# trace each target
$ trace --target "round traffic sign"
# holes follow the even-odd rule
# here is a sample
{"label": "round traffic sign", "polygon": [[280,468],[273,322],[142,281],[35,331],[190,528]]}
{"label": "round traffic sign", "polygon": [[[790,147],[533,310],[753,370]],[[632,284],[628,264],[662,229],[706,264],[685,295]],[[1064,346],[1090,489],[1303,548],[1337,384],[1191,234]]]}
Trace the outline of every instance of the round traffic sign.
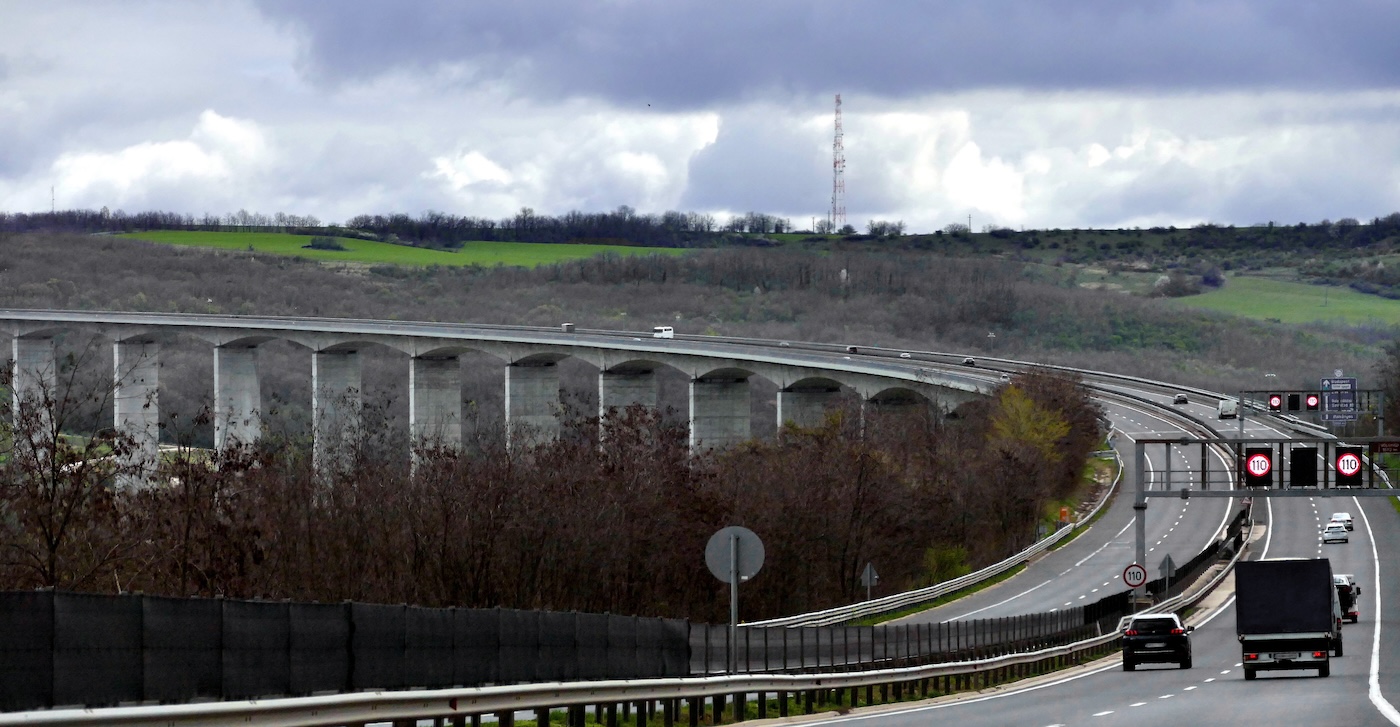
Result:
{"label": "round traffic sign", "polygon": [[1135,588],[1139,587],[1145,584],[1147,580],[1147,571],[1142,565],[1134,563],[1126,567],[1123,572],[1122,576],[1124,583],[1130,587]]}
{"label": "round traffic sign", "polygon": [[765,550],[761,540],[753,531],[741,526],[728,526],[714,533],[707,544],[705,554],[706,564],[712,574],[722,582],[732,583],[731,568],[737,567],[739,581],[745,581],[757,574],[764,562]]}
{"label": "round traffic sign", "polygon": [[1250,474],[1256,477],[1262,477],[1268,475],[1271,470],[1271,459],[1268,454],[1257,453],[1249,456],[1246,461],[1246,468]]}
{"label": "round traffic sign", "polygon": [[1342,475],[1349,477],[1355,476],[1361,470],[1362,464],[1360,457],[1351,452],[1345,452],[1338,456],[1336,463],[1336,469]]}
{"label": "round traffic sign", "polygon": [[1282,404],[1282,396],[1277,394],[1271,394],[1268,398],[1268,405],[1270,409],[1277,410],[1281,408]]}

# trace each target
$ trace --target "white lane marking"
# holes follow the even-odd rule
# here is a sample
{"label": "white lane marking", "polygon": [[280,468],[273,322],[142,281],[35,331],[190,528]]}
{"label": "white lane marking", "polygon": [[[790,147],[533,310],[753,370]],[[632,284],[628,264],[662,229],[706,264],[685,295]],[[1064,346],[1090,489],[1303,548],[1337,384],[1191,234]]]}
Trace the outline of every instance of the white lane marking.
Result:
{"label": "white lane marking", "polygon": [[1198,688],[1197,686],[1193,685],[1194,686],[1189,686],[1184,688],[1184,691],[1189,691],[1194,690]]}
{"label": "white lane marking", "polygon": [[1008,598],[1004,600],[979,609],[974,610],[946,620],[942,623],[947,623],[961,619],[1002,605],[1034,591],[1052,582],[1052,580],[1047,580],[1040,584]]}
{"label": "white lane marking", "polygon": [[1097,717],[1106,716],[1114,713],[1113,710],[1102,711],[1102,712],[1095,713],[1091,716]]}
{"label": "white lane marking", "polygon": [[1157,698],[1159,699],[1166,699],[1171,698],[1176,695],[1170,694],[1165,694],[1167,695],[1162,695]]}
{"label": "white lane marking", "polygon": [[1374,578],[1372,590],[1373,608],[1378,617],[1374,621],[1373,646],[1369,671],[1369,688],[1368,692],[1370,700],[1382,715],[1393,724],[1400,725],[1400,713],[1383,695],[1380,689],[1378,677],[1380,662],[1381,623],[1380,580],[1379,576],[1381,568],[1374,536],[1369,523],[1369,519],[1357,498],[1353,496],[1353,501],[1360,512],[1370,540],[1374,567]]}
{"label": "white lane marking", "polygon": [[1137,702],[1139,703],[1135,703],[1128,705],[1131,707],[1138,707],[1143,706],[1148,703],[1144,702]]}
{"label": "white lane marking", "polygon": [[1114,544],[1117,538],[1121,536],[1128,529],[1133,526],[1136,520],[1136,515],[1129,520],[1127,524],[1106,543],[1074,564],[1074,567],[1078,567],[1096,555],[1110,545]]}

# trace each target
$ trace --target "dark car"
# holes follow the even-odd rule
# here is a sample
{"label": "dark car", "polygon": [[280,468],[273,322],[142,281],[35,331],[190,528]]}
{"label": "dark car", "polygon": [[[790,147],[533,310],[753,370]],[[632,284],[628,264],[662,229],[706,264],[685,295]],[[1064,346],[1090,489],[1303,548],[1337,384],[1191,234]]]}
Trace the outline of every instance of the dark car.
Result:
{"label": "dark car", "polygon": [[1192,648],[1189,634],[1195,628],[1184,626],[1175,614],[1150,614],[1134,617],[1124,632],[1122,640],[1123,671],[1133,671],[1138,664],[1153,662],[1178,663],[1182,669],[1192,668]]}

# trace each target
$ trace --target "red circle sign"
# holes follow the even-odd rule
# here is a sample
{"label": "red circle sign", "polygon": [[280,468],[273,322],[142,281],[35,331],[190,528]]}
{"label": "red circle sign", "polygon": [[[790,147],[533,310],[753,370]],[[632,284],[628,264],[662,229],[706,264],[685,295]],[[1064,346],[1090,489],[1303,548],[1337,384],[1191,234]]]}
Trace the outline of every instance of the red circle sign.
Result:
{"label": "red circle sign", "polygon": [[1125,568],[1122,575],[1124,583],[1130,587],[1136,588],[1142,586],[1147,581],[1147,572],[1145,568],[1138,564],[1131,564]]}
{"label": "red circle sign", "polygon": [[1355,454],[1350,452],[1346,452],[1337,457],[1336,464],[1336,469],[1342,475],[1350,477],[1358,474],[1362,466],[1361,459]]}
{"label": "red circle sign", "polygon": [[1271,470],[1271,460],[1269,456],[1261,453],[1257,453],[1249,456],[1246,461],[1246,468],[1249,473],[1256,477],[1262,477],[1268,475]]}

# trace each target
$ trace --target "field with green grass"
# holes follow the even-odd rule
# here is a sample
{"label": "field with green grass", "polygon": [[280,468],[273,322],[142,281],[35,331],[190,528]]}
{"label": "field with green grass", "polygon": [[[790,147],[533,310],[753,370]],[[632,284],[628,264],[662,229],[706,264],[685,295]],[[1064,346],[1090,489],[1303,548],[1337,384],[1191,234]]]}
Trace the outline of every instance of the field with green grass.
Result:
{"label": "field with green grass", "polygon": [[1324,286],[1254,277],[1229,277],[1224,288],[1199,295],[1173,299],[1167,302],[1174,306],[1208,309],[1263,320],[1275,320],[1285,323],[1339,322],[1351,325],[1400,325],[1400,301],[1365,294],[1341,286]]}
{"label": "field with green grass", "polygon": [[685,253],[683,249],[604,245],[490,242],[469,242],[457,251],[436,250],[343,237],[336,238],[346,251],[304,249],[312,237],[290,234],[159,230],[125,234],[121,237],[178,245],[296,256],[319,261],[359,264],[391,264],[415,266],[440,265],[444,266],[497,265],[529,267],[591,257],[606,253],[621,255],[676,255]]}

